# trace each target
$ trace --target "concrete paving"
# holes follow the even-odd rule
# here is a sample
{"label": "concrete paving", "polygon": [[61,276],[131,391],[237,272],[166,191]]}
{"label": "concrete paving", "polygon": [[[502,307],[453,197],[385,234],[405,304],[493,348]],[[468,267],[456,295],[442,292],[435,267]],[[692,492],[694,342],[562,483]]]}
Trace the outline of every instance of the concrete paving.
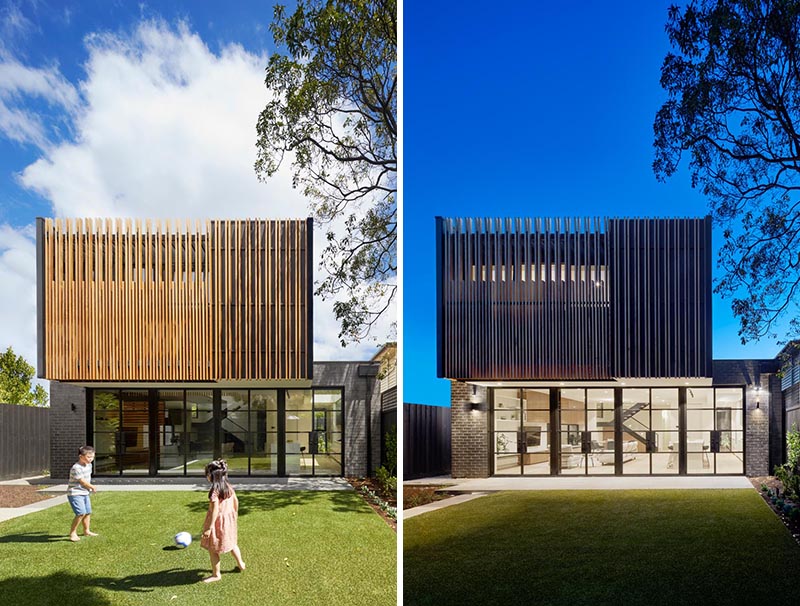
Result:
{"label": "concrete paving", "polygon": [[408,519],[426,513],[479,498],[489,493],[479,492],[459,495],[413,508],[408,510],[403,510],[403,520]]}
{"label": "concrete paving", "polygon": [[671,489],[740,489],[753,488],[749,479],[743,476],[663,477],[626,477],[622,476],[600,477],[570,477],[564,476],[552,477],[504,478],[500,477],[462,480],[454,479],[449,476],[437,476],[404,482],[404,485],[414,486],[423,485],[440,485],[442,491],[466,493],[457,496],[403,511],[403,518],[406,519],[432,511],[471,500],[495,492],[503,491],[540,490],[648,490]]}
{"label": "concrete paving", "polygon": [[[352,486],[343,478],[317,478],[292,477],[288,478],[231,478],[231,483],[237,491],[275,491],[298,490],[325,491],[342,491],[353,490]],[[98,487],[98,491],[208,491],[209,483],[200,478],[195,479],[182,477],[180,478],[96,478],[91,482]],[[41,492],[65,492],[68,484],[55,484],[41,490]]]}
{"label": "concrete paving", "polygon": [[13,508],[0,508],[0,522],[2,522],[31,513],[67,503],[67,496],[63,495],[53,497],[46,500],[40,501],[26,506]]}
{"label": "concrete paving", "polygon": [[[313,491],[352,491],[353,487],[343,478],[317,478],[291,477],[289,478],[242,478],[240,482],[236,477],[231,479],[236,491],[290,491],[294,490]],[[195,491],[208,492],[209,484],[200,478],[182,478],[93,478],[93,484],[98,487],[98,492],[133,491]],[[47,486],[38,492],[54,495],[52,498],[21,507],[11,508],[0,508],[0,522],[67,503],[66,491],[68,485],[42,476],[29,478],[1,481],[0,485],[28,485]]]}
{"label": "concrete paving", "polygon": [[622,476],[600,477],[578,477],[558,476],[554,477],[503,478],[499,477],[490,478],[462,480],[448,486],[442,490],[470,492],[474,491],[489,492],[511,490],[635,490],[682,489],[733,489],[752,488],[751,482],[745,476],[713,476],[691,477],[687,476],[665,477],[628,477]]}

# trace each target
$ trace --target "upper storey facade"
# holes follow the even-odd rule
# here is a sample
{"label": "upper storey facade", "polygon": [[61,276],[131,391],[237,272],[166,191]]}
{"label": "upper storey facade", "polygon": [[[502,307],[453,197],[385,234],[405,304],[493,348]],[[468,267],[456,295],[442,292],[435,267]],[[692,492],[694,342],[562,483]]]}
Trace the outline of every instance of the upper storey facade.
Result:
{"label": "upper storey facade", "polygon": [[38,372],[41,378],[71,382],[214,381],[241,380],[310,382],[313,369],[312,299],[313,295],[312,220],[210,220],[192,223],[110,219],[37,219]]}
{"label": "upper storey facade", "polygon": [[711,377],[711,218],[649,219],[486,219],[481,218],[436,218],[437,258],[437,302],[438,376],[464,380],[604,380],[628,377],[650,378]]}

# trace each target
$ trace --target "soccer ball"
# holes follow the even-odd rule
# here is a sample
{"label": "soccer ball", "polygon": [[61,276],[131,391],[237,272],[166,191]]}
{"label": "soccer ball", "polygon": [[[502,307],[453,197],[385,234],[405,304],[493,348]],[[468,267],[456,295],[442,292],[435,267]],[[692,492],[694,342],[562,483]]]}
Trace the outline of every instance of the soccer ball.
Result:
{"label": "soccer ball", "polygon": [[189,546],[192,542],[192,537],[190,533],[184,531],[176,534],[174,538],[174,541],[177,546],[185,548]]}

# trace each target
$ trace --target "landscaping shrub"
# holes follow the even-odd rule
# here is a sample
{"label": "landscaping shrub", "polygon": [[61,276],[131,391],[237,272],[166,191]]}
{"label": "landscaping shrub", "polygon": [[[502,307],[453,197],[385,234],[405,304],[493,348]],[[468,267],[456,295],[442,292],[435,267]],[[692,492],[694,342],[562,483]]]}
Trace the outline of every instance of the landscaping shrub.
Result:
{"label": "landscaping shrub", "polygon": [[774,472],[775,477],[782,483],[784,496],[795,501],[800,501],[800,432],[797,428],[797,424],[793,424],[792,429],[787,432],[787,463],[784,465],[776,466]]}

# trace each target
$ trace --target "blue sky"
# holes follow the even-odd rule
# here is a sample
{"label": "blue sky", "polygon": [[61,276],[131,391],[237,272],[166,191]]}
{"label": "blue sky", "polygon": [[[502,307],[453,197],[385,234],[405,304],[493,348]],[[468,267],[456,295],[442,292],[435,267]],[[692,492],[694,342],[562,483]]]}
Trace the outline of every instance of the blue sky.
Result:
{"label": "blue sky", "polygon": [[[264,86],[264,69],[273,47],[269,26],[273,16],[273,2],[171,1],[167,2],[0,0],[0,282],[6,295],[0,299],[0,350],[10,345],[31,362],[35,359],[35,243],[33,227],[36,216],[77,217],[149,217],[165,219],[308,217],[308,201],[293,187],[288,165],[266,183],[258,182],[254,170],[257,117],[271,94]],[[315,357],[321,360],[370,358],[377,348],[374,340],[341,349],[331,301],[315,300]],[[315,230],[316,250],[323,250],[323,229]],[[389,326],[389,317],[375,335],[384,342]],[[295,2],[284,2],[290,11]]]}
{"label": "blue sky", "polygon": [[[657,0],[605,2],[511,2],[504,0],[491,3],[406,0],[404,4],[403,259],[404,284],[403,365],[405,402],[449,405],[449,384],[436,378],[434,216],[701,216],[707,214],[707,201],[691,187],[685,169],[665,184],[657,182],[652,171],[652,121],[665,96],[659,84],[661,62],[669,49],[664,27],[670,2]],[[777,355],[780,346],[767,340],[741,347],[728,302],[714,295],[714,358],[765,358]],[[722,241],[715,232],[715,249]]]}

